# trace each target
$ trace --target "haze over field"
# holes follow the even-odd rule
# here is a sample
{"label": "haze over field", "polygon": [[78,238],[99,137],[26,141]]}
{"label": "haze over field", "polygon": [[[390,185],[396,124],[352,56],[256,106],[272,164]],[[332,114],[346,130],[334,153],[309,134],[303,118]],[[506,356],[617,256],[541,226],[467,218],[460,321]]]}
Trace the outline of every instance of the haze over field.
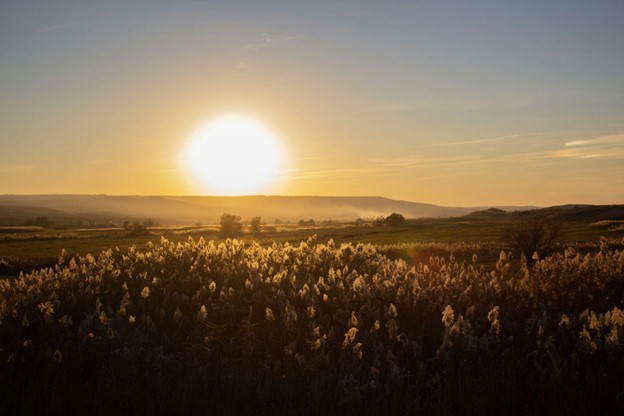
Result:
{"label": "haze over field", "polygon": [[[397,212],[409,218],[434,217],[448,217],[465,215],[478,209],[466,207],[445,207],[428,204],[405,201],[398,201],[380,197],[291,197],[269,196],[219,197],[176,197],[154,196],[58,195],[4,196],[0,195],[0,225],[17,225],[37,217],[47,217],[51,220],[62,223],[97,221],[101,223],[106,221],[121,222],[128,220],[151,218],[162,224],[192,224],[196,222],[216,223],[223,212],[239,215],[246,219],[260,215],[266,222],[272,222],[276,219],[283,221],[296,222],[301,219],[352,221],[358,218],[371,219]],[[507,209],[526,209],[530,207],[503,207]]]}
{"label": "haze over field", "polygon": [[390,2],[175,2],[138,0],[130,2],[28,2],[8,0],[0,4],[0,194],[230,195],[251,194],[351,196],[371,195],[450,206],[594,204],[622,203],[624,176],[624,3],[615,1],[519,2]]}

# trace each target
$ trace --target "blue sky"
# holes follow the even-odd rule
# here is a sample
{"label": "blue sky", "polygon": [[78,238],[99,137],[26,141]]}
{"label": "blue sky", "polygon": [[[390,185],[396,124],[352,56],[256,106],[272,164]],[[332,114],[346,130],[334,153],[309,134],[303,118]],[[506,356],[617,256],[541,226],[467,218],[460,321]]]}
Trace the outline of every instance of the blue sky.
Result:
{"label": "blue sky", "polygon": [[259,119],[277,133],[288,150],[288,168],[263,194],[382,195],[394,198],[451,205],[597,203],[623,203],[624,190],[624,2],[608,1],[494,2],[372,2],[358,1],[310,2],[70,2],[4,2],[0,4],[0,170],[0,193],[196,194],[210,192],[190,185],[181,172],[178,153],[194,129],[219,114],[240,113]]}

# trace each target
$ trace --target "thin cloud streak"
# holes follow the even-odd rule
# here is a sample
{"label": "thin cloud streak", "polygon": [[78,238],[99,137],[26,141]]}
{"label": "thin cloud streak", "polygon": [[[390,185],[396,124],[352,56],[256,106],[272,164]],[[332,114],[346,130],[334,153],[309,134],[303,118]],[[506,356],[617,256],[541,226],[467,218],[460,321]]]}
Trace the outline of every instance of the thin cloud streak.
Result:
{"label": "thin cloud streak", "polygon": [[564,149],[557,152],[557,157],[562,158],[590,159],[593,158],[619,158],[624,157],[624,134],[615,134],[611,135],[603,135],[588,139],[577,140],[564,143]]}
{"label": "thin cloud streak", "polygon": [[259,40],[254,42],[249,42],[242,45],[242,49],[247,52],[243,52],[236,62],[235,69],[241,71],[249,69],[254,65],[249,55],[253,53],[258,53],[263,50],[271,49],[275,48],[279,45],[290,42],[296,38],[291,35],[274,35],[262,34]]}
{"label": "thin cloud streak", "polygon": [[431,106],[426,103],[415,104],[395,103],[387,103],[385,104],[378,105],[364,111],[369,111],[383,113],[406,113],[425,110]]}
{"label": "thin cloud streak", "polygon": [[247,69],[251,67],[251,65],[250,61],[245,59],[240,59],[236,64],[235,68],[238,70],[243,70]]}
{"label": "thin cloud streak", "polygon": [[369,174],[374,173],[378,175],[382,174],[395,175],[404,174],[406,169],[415,169],[417,168],[431,170],[446,168],[502,163],[519,162],[528,162],[550,160],[555,160],[559,157],[556,152],[550,151],[540,151],[505,155],[494,157],[487,157],[475,155],[443,157],[430,157],[418,155],[393,159],[370,159],[371,166],[315,170],[304,172],[298,175],[291,176],[291,179],[307,179],[328,177],[335,176],[352,176]]}
{"label": "thin cloud streak", "polygon": [[613,135],[609,135],[599,136],[589,139],[566,142],[563,146],[569,147],[586,146],[606,144],[617,143],[624,143],[624,134],[617,134]]}
{"label": "thin cloud streak", "polygon": [[370,167],[372,168],[349,168],[329,169],[303,172],[302,174],[291,176],[291,179],[313,179],[330,177],[337,176],[357,176],[369,173],[381,172],[380,168]]}
{"label": "thin cloud streak", "polygon": [[441,143],[437,143],[426,145],[424,147],[443,147],[464,145],[468,145],[499,142],[511,140],[516,139],[522,137],[533,137],[542,136],[546,133],[542,132],[537,133],[521,134],[516,134],[500,136],[488,138],[479,139],[464,141],[458,141]]}
{"label": "thin cloud streak", "polygon": [[263,34],[260,41],[253,43],[248,43],[243,46],[244,49],[254,51],[273,48],[280,44],[289,42],[295,39],[294,36],[288,35],[271,35]]}
{"label": "thin cloud streak", "polygon": [[291,180],[310,179],[314,179],[340,176],[345,177],[353,177],[370,174],[389,176],[397,176],[405,174],[406,169],[414,169],[418,168],[432,170],[445,168],[483,164],[489,162],[496,162],[498,158],[486,158],[472,155],[468,156],[444,157],[434,158],[418,155],[419,156],[406,157],[395,159],[370,159],[371,166],[315,170],[306,171],[298,175],[291,176]]}
{"label": "thin cloud streak", "polygon": [[445,167],[451,165],[455,166],[468,164],[479,163],[483,161],[482,157],[475,155],[441,157],[429,157],[421,155],[413,155],[415,156],[410,156],[392,159],[384,159],[380,158],[370,159],[371,162],[383,167],[392,168],[403,168],[426,167]]}
{"label": "thin cloud streak", "polygon": [[[563,163],[563,159],[605,159],[624,158],[624,148],[616,146],[620,143],[624,143],[624,134],[600,136],[591,139],[571,142],[559,143],[559,148],[529,152],[509,153],[487,156],[476,154],[472,154],[457,156],[430,157],[422,154],[406,156],[395,158],[374,158],[368,159],[368,165],[362,167],[354,166],[331,169],[328,165],[305,171],[295,170],[289,180],[296,181],[329,180],[333,182],[348,181],[368,175],[381,176],[399,176],[404,177],[408,171],[414,172],[413,179],[419,181],[426,181],[472,174],[476,174],[492,165],[541,166]],[[453,143],[467,145],[483,143],[492,143],[531,137],[539,137],[548,133],[541,132],[529,134],[516,134]],[[452,143],[430,145],[433,147],[451,145]]]}
{"label": "thin cloud streak", "polygon": [[624,157],[624,149],[609,148],[607,149],[566,149],[556,152],[556,158],[592,159],[597,158],[606,158],[615,159]]}

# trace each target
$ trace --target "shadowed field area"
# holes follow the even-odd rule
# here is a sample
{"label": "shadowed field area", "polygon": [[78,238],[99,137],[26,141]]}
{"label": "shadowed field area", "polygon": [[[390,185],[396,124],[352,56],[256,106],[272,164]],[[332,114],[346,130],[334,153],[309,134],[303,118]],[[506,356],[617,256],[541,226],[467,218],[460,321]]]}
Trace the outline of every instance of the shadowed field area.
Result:
{"label": "shadowed field area", "polygon": [[[600,409],[608,413],[621,406],[624,333],[624,239],[617,211],[580,213],[579,208],[508,213],[493,209],[457,218],[405,220],[399,225],[383,226],[380,221],[318,225],[272,224],[240,225],[239,240],[223,237],[223,225],[167,226],[126,225],[122,227],[48,229],[32,226],[4,229],[0,239],[1,264],[0,303],[0,402],[9,413],[63,412],[171,414],[202,413],[209,402],[212,414],[276,414],[478,414],[501,413],[582,414]],[[562,224],[548,256],[523,256],[506,236],[521,224],[537,224],[544,230],[549,223]]]}
{"label": "shadowed field area", "polygon": [[[335,222],[331,225],[300,226],[295,224],[263,224],[259,233],[251,233],[247,227],[239,238],[265,245],[275,242],[299,243],[316,234],[318,241],[333,239],[336,243],[357,242],[387,245],[415,243],[470,243],[487,242],[498,248],[482,260],[495,261],[498,251],[506,247],[505,238],[507,230],[513,225],[532,220],[556,221],[562,223],[562,233],[557,239],[562,245],[587,242],[594,243],[602,236],[616,241],[624,237],[624,228],[621,222],[624,218],[624,208],[620,206],[600,207],[581,206],[577,207],[557,207],[521,212],[480,211],[461,217],[452,218],[410,219],[400,226],[377,226],[371,222],[357,226],[350,222]],[[219,225],[189,226],[153,227],[138,235],[124,230],[120,227],[87,229],[83,228],[45,229],[34,227],[18,227],[17,231],[6,227],[0,230],[0,262],[0,275],[15,275],[35,269],[54,265],[63,248],[69,253],[83,255],[117,247],[124,249],[135,245],[141,249],[148,241],[156,241],[162,236],[173,242],[184,242],[191,236],[196,239],[201,237],[207,240],[223,241],[219,234]]]}
{"label": "shadowed field area", "polygon": [[[63,256],[53,268],[0,282],[0,381],[3,385],[0,401],[8,413],[62,412],[169,414],[203,413],[209,406],[211,414],[413,414],[585,414],[596,411],[612,413],[624,404],[622,397],[624,362],[624,253],[602,239],[594,254],[581,255],[574,247],[539,261],[513,261],[512,252],[500,252],[494,265],[484,266],[476,255],[467,260],[435,255],[415,266],[390,258],[371,244],[322,244],[311,238],[302,243],[243,244],[234,239],[221,243],[190,240],[178,243],[162,238],[158,244],[147,243],[144,249],[118,249],[81,257]],[[434,244],[427,247],[451,252],[459,246]],[[484,248],[474,243],[463,248],[476,252]]]}

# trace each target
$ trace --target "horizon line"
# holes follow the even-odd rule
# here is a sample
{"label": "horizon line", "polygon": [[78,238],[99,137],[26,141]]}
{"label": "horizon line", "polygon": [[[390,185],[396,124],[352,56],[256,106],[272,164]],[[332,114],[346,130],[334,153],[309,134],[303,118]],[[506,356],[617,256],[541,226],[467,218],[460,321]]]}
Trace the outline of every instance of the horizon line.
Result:
{"label": "horizon line", "polygon": [[10,193],[2,193],[0,197],[35,197],[39,196],[80,197],[128,197],[147,198],[151,197],[172,198],[251,198],[256,197],[299,198],[376,198],[385,199],[398,202],[404,202],[450,208],[487,208],[504,207],[541,208],[571,206],[605,206],[624,205],[624,202],[620,203],[581,203],[575,202],[559,203],[552,205],[539,205],[528,203],[519,204],[509,203],[502,203],[475,205],[445,205],[429,202],[424,202],[402,199],[397,199],[380,195],[296,195],[262,194],[228,195],[175,194],[118,194],[96,193],[91,194],[87,193],[26,193],[22,194]]}

